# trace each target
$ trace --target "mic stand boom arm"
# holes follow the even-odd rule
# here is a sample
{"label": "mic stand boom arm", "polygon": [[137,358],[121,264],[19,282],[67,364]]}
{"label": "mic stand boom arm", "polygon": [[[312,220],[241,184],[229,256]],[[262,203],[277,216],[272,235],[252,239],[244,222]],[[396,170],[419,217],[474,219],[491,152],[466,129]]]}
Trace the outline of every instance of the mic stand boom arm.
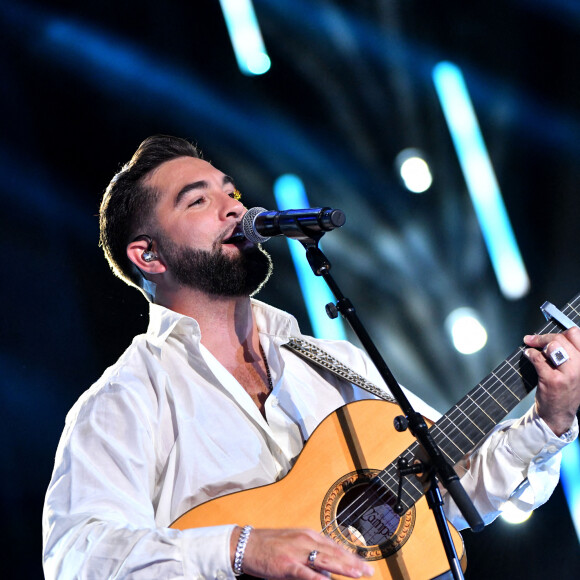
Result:
{"label": "mic stand boom arm", "polygon": [[437,479],[441,482],[455,502],[472,531],[480,531],[484,526],[483,520],[465,491],[452,467],[447,461],[435,442],[422,415],[415,411],[358,317],[351,301],[345,297],[330,274],[331,264],[317,245],[324,232],[314,232],[306,230],[303,236],[295,236],[305,248],[307,260],[315,275],[323,277],[337,301],[336,305],[330,304],[326,307],[330,317],[335,317],[337,311],[346,319],[357,336],[399,405],[408,423],[408,427],[413,435],[420,443],[428,456],[433,474],[430,487],[426,495],[430,507],[434,513],[438,527],[454,578],[461,579],[463,575],[442,507],[443,503],[437,489]]}

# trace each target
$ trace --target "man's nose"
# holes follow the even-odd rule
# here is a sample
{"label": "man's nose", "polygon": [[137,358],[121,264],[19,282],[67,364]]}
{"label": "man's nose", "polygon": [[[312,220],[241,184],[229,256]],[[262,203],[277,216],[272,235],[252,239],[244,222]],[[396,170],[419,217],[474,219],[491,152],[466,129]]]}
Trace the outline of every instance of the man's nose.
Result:
{"label": "man's nose", "polygon": [[233,217],[237,219],[242,216],[246,209],[243,204],[237,199],[233,198],[228,195],[225,199],[222,205],[222,218]]}

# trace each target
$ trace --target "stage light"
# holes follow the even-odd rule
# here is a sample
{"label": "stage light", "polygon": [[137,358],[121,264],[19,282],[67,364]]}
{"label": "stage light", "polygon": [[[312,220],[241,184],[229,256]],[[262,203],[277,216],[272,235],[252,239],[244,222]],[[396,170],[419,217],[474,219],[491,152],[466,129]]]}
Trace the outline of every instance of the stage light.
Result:
{"label": "stage light", "polygon": [[[301,243],[296,240],[287,239],[288,244],[294,264],[313,331],[314,336],[321,338],[346,340],[346,333],[341,318],[331,319],[326,315],[325,305],[336,300],[324,280],[314,274],[306,258],[305,250]],[[274,184],[274,193],[277,204],[279,210],[298,209],[310,207],[303,183],[298,176],[290,174],[286,174],[279,177]]]}
{"label": "stage light", "polygon": [[249,75],[260,75],[265,73],[270,69],[271,63],[265,47],[251,0],[220,0],[220,2],[238,65],[242,73]]}
{"label": "stage light", "polygon": [[532,515],[534,511],[524,512],[520,510],[510,502],[507,502],[502,508],[501,516],[504,521],[511,524],[520,524],[528,520]]}
{"label": "stage light", "polygon": [[400,152],[395,159],[395,165],[406,188],[413,193],[422,193],[428,190],[433,181],[432,175],[428,164],[420,150],[413,148],[409,148]]}
{"label": "stage light", "polygon": [[561,482],[570,511],[571,517],[579,541],[580,543],[580,483],[579,479],[580,469],[580,440],[577,440],[565,447],[562,452],[561,477]]}
{"label": "stage light", "polygon": [[500,288],[504,296],[509,299],[517,299],[522,297],[529,291],[530,282],[507,213],[495,174],[493,170],[463,76],[459,68],[448,62],[441,62],[433,69],[433,79],[475,210],[497,279]]}
{"label": "stage light", "polygon": [[472,354],[482,349],[487,342],[487,332],[479,319],[477,314],[473,309],[466,307],[461,307],[451,312],[446,319],[445,324],[447,330],[451,337],[453,344],[457,351],[463,354]]}

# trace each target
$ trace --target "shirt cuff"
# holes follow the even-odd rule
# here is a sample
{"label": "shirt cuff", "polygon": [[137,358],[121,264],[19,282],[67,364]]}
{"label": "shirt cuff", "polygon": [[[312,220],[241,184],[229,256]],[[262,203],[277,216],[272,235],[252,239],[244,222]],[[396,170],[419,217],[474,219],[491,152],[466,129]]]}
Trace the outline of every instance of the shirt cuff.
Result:
{"label": "shirt cuff", "polygon": [[570,430],[561,437],[558,437],[538,414],[534,404],[521,418],[513,422],[508,431],[508,445],[516,457],[525,465],[532,462],[537,463],[548,460],[578,436],[578,421],[576,417]]}
{"label": "shirt cuff", "polygon": [[230,548],[230,541],[235,525],[225,525],[212,527],[187,529],[183,531],[183,552],[184,576],[193,580],[223,580],[235,578],[232,570]]}

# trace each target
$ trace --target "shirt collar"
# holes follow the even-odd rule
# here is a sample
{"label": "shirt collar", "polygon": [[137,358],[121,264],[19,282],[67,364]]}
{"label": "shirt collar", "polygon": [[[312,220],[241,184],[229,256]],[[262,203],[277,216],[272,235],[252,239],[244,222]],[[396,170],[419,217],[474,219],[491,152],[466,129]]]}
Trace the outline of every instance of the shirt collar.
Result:
{"label": "shirt collar", "polygon": [[251,299],[253,312],[259,332],[279,339],[280,344],[288,341],[293,336],[299,336],[301,335],[297,320],[291,315],[286,312],[258,300]]}
{"label": "shirt collar", "polygon": [[[148,341],[153,345],[161,349],[169,337],[173,334],[177,334],[186,329],[188,334],[197,340],[201,340],[201,331],[196,320],[188,316],[183,315],[158,304],[149,303],[149,323],[146,336]],[[297,336],[301,334],[296,320],[292,315],[260,301],[251,299],[252,308],[259,332],[277,338],[278,344],[283,344],[292,336]]]}
{"label": "shirt collar", "polygon": [[183,315],[158,304],[149,303],[149,323],[146,336],[148,341],[156,347],[161,348],[172,334],[176,334],[179,330],[187,328],[190,334],[199,340],[201,336],[199,325],[193,318]]}

